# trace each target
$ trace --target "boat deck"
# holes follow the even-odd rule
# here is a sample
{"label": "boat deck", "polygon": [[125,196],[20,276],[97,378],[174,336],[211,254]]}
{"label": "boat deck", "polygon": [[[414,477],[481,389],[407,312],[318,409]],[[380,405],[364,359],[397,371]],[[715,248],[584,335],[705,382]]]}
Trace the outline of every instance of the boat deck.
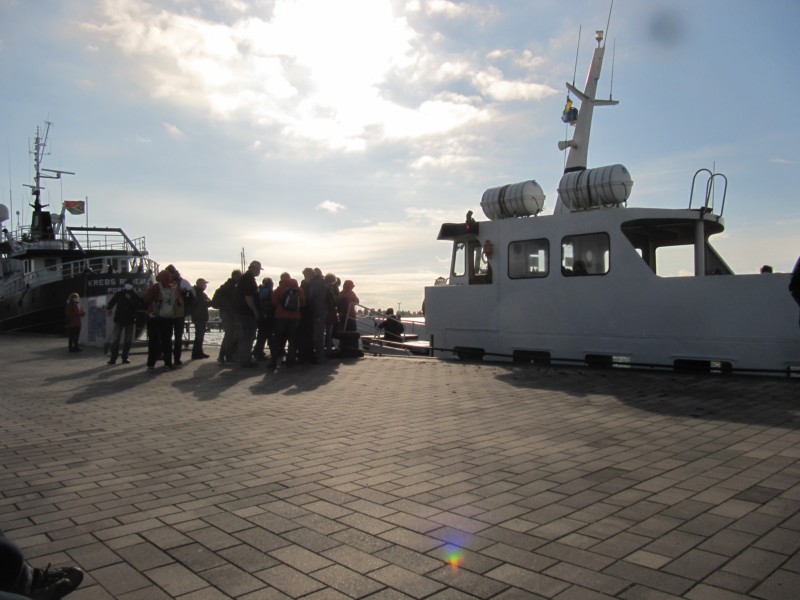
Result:
{"label": "boat deck", "polygon": [[800,587],[800,384],[798,380],[449,362],[425,358],[366,358],[279,370],[223,368],[213,360],[190,361],[176,371],[147,373],[141,348],[127,365],[108,366],[100,349],[67,354],[65,338],[0,335],[0,357],[6,374],[0,407],[0,527],[21,545],[34,566],[78,564],[88,575],[71,600],[126,598],[484,598],[623,599],[660,598],[786,600]]}

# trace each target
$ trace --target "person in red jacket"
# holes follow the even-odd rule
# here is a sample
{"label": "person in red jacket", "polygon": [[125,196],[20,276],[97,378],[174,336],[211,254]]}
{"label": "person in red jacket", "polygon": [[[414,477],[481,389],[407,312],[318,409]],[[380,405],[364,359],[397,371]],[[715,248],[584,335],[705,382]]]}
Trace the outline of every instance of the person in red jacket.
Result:
{"label": "person in red jacket", "polygon": [[66,323],[66,328],[68,339],[68,352],[78,352],[81,350],[78,345],[83,317],[85,313],[80,303],[80,298],[77,293],[73,293],[68,297],[65,309]]}
{"label": "person in red jacket", "polygon": [[153,371],[159,355],[164,359],[164,370],[174,370],[172,333],[174,328],[173,323],[179,306],[183,301],[178,291],[177,283],[181,275],[170,265],[156,276],[156,283],[152,284],[144,294],[143,303],[147,307],[148,319],[147,323],[148,349],[147,367],[149,371]]}
{"label": "person in red jacket", "polygon": [[296,358],[297,332],[301,317],[300,308],[306,305],[305,295],[295,279],[291,278],[289,273],[285,272],[280,275],[279,285],[272,295],[272,301],[275,311],[274,349],[272,348],[268,368],[276,369],[285,353],[285,346],[288,341],[288,353],[286,357],[286,367],[293,367]]}
{"label": "person in red jacket", "polygon": [[345,280],[337,304],[339,316],[339,323],[342,331],[357,331],[356,310],[356,305],[360,303],[359,299],[353,290],[355,286],[353,280]]}

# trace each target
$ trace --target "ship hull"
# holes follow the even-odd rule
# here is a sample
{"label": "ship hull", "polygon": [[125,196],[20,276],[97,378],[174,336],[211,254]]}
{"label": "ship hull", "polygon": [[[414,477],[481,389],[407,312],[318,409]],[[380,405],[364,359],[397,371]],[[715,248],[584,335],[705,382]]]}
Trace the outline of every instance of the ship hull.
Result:
{"label": "ship hull", "polygon": [[45,283],[11,295],[7,298],[0,299],[0,331],[16,331],[58,334],[64,334],[65,318],[64,310],[67,298],[71,293],[76,292],[83,297],[85,294],[87,277],[84,275],[73,278]]}

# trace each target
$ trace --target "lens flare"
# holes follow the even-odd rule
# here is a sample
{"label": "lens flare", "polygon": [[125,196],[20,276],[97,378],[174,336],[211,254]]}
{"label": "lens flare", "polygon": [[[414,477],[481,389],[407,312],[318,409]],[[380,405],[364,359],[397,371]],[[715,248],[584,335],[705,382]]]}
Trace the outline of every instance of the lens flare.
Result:
{"label": "lens flare", "polygon": [[451,570],[457,571],[459,567],[462,564],[464,557],[462,549],[454,546],[448,546],[446,557],[446,561],[450,566]]}

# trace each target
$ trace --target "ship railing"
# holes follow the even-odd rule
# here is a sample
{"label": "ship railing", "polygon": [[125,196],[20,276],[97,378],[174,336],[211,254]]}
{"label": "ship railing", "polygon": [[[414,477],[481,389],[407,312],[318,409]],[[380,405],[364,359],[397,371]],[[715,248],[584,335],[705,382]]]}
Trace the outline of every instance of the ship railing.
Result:
{"label": "ship railing", "polygon": [[[384,311],[365,306],[357,303],[350,303],[343,327],[345,331],[354,331],[358,333],[364,351],[374,355],[411,356],[415,354],[427,354],[427,349],[422,348],[425,342],[421,342],[417,333],[407,333],[408,328],[414,329],[414,324],[400,319],[406,329],[399,340],[388,339],[384,337],[384,330],[378,325],[389,317]],[[415,351],[412,353],[412,345]],[[355,313],[356,317],[350,316]]]}
{"label": "ship railing", "polygon": [[125,251],[140,255],[147,254],[145,238],[141,237],[131,240],[122,229],[116,228],[78,227],[71,227],[66,230],[72,242],[79,248],[85,250],[118,251]]}
{"label": "ship railing", "polygon": [[58,231],[53,239],[36,238],[31,235],[30,227],[19,226],[8,234],[14,245],[14,250],[24,250],[26,244],[35,244],[39,246],[56,248],[67,248],[83,250],[118,251],[128,251],[134,254],[147,254],[146,241],[144,236],[132,239],[127,236],[121,228],[71,227]]}
{"label": "ship railing", "polygon": [[692,179],[692,184],[690,192],[690,196],[689,209],[692,209],[696,180],[701,173],[707,175],[703,205],[698,208],[702,213],[709,213],[714,211],[715,195],[716,190],[715,187],[716,179],[720,178],[723,184],[721,206],[718,216],[723,216],[727,189],[727,177],[721,173],[712,173],[712,171],[706,168],[701,168],[696,171]]}
{"label": "ship railing", "polygon": [[[24,274],[20,273],[16,277],[0,284],[0,298],[6,298],[42,284],[63,279],[70,279],[86,273],[136,273],[157,272],[159,267],[156,262],[146,257],[121,257],[117,255],[110,255],[84,259],[80,259],[46,267]],[[116,269],[109,271],[108,264],[116,265]]]}

